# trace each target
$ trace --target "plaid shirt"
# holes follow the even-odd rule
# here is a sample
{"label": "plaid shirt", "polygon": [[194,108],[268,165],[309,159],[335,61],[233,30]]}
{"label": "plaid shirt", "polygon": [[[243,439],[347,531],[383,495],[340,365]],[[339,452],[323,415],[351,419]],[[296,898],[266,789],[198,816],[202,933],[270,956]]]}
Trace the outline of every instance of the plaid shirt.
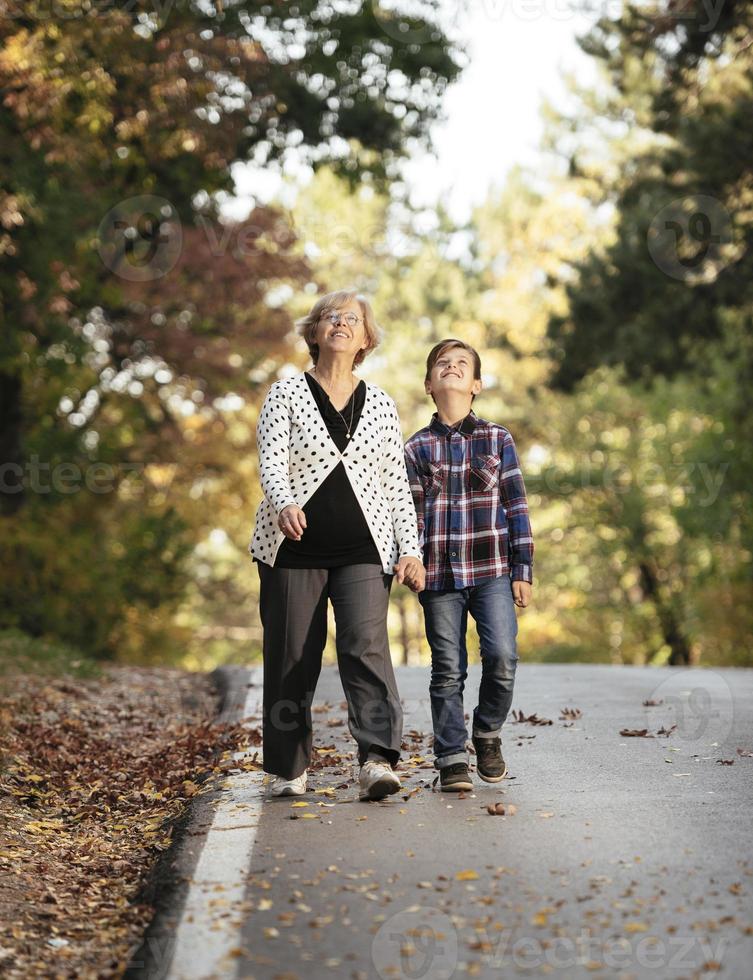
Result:
{"label": "plaid shirt", "polygon": [[532,583],[533,541],[524,482],[513,438],[506,428],[479,418],[471,411],[458,426],[451,428],[441,422],[435,412],[430,424],[413,435],[405,445],[406,464],[417,515],[420,545],[423,549],[427,590],[465,588],[487,579],[510,574],[512,579]]}

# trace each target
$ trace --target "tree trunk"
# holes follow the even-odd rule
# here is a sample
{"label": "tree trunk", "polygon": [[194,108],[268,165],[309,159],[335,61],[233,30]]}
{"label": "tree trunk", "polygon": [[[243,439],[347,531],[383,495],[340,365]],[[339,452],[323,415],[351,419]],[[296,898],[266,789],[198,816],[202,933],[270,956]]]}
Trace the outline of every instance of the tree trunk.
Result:
{"label": "tree trunk", "polygon": [[691,662],[690,645],[670,603],[663,597],[656,572],[651,561],[644,558],[639,564],[642,586],[645,593],[653,603],[660,623],[664,638],[671,651],[669,661],[670,665],[677,666],[688,666]]}
{"label": "tree trunk", "polygon": [[21,404],[22,390],[21,377],[0,371],[0,468],[0,514],[11,514],[20,509],[24,502],[23,472],[18,470],[22,465],[22,421]]}

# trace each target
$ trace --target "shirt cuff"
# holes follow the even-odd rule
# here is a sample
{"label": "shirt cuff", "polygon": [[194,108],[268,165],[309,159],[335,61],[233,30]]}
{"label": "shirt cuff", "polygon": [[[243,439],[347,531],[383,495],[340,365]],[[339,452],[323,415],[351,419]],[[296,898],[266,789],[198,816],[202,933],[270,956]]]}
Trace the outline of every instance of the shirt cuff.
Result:
{"label": "shirt cuff", "polygon": [[532,565],[516,563],[512,565],[511,577],[512,581],[523,581],[533,584]]}
{"label": "shirt cuff", "polygon": [[275,508],[276,512],[276,516],[279,518],[280,514],[286,507],[291,506],[298,506],[297,501],[291,498],[283,502],[279,508]]}

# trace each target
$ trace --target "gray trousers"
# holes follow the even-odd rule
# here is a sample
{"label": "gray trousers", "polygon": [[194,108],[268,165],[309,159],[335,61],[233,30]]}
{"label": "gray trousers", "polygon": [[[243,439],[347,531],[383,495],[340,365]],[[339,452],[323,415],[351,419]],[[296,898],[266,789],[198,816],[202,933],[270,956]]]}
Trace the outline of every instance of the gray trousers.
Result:
{"label": "gray trousers", "polygon": [[375,751],[394,765],[400,757],[403,717],[390,654],[387,629],[387,611],[392,578],[376,564],[358,564],[329,569],[299,569],[277,568],[258,561],[260,580],[260,614],[263,627],[263,770],[292,780],[310,765],[313,737],[311,706],[321,668],[323,650],[326,642],[328,601],[332,602],[336,625],[336,647],[338,666],[348,708],[348,727],[358,746],[358,760],[362,765],[370,751]]}

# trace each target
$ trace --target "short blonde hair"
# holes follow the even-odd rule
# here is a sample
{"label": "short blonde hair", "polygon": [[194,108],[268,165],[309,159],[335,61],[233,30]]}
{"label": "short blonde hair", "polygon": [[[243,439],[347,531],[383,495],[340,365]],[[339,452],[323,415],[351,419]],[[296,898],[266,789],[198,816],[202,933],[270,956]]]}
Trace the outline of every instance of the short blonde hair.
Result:
{"label": "short blonde hair", "polygon": [[365,334],[368,346],[364,349],[357,352],[354,359],[353,367],[362,363],[366,356],[379,345],[381,330],[368,299],[357,291],[344,289],[328,293],[318,299],[307,315],[295,321],[295,325],[306,342],[314,364],[318,363],[319,347],[315,340],[316,330],[322,314],[330,310],[338,309],[348,302],[354,299],[359,303],[362,312]]}

